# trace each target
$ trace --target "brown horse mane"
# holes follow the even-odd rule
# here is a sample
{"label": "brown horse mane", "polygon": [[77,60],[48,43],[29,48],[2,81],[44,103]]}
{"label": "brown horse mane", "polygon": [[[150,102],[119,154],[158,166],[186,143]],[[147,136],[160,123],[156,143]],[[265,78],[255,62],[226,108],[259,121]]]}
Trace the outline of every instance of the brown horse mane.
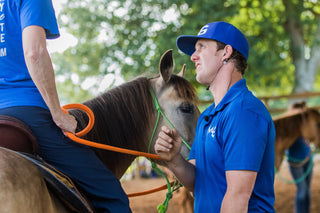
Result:
{"label": "brown horse mane", "polygon": [[[148,121],[153,112],[153,104],[149,90],[149,82],[147,78],[143,78],[139,78],[112,89],[88,101],[84,102],[94,113],[95,117],[95,122],[93,130],[86,135],[85,138],[104,144],[115,145],[119,147],[127,147],[130,139],[130,149],[138,149],[137,145],[148,123],[139,121]],[[81,116],[75,113],[78,123],[78,127],[82,128],[88,123],[87,118],[81,111]]]}
{"label": "brown horse mane", "polygon": [[[143,77],[139,77],[122,85],[112,89],[88,101],[84,102],[94,113],[95,117],[95,123],[93,128],[84,138],[93,141],[118,147],[147,152],[147,145],[144,141],[149,141],[147,134],[149,129],[154,127],[155,123],[151,123],[156,116],[154,104],[150,92],[150,79]],[[183,78],[175,75],[172,75],[168,86],[173,85],[178,91],[178,96],[192,100],[196,99],[196,92],[190,83]],[[132,161],[135,157],[103,150],[95,150],[99,157],[108,156],[108,159],[101,159],[108,165],[109,169],[114,170],[113,165],[116,165],[115,159],[128,158]],[[81,110],[72,110],[70,113],[74,115],[78,122],[78,131],[84,128],[88,122],[87,116]],[[101,154],[104,152],[108,152],[108,154]]]}

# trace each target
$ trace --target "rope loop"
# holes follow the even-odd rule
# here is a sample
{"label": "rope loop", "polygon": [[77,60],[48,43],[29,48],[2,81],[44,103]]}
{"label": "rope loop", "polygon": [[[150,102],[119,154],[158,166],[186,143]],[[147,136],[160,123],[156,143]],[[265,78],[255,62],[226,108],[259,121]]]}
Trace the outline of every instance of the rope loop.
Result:
{"label": "rope loop", "polygon": [[277,167],[274,167],[275,171],[275,172],[279,178],[279,179],[288,184],[297,184],[304,180],[310,173],[312,171],[313,165],[313,155],[312,153],[309,160],[309,164],[308,167],[306,171],[302,176],[297,179],[289,180],[283,177],[280,173],[276,168]]}
{"label": "rope loop", "polygon": [[73,104],[69,104],[62,106],[62,110],[67,114],[69,114],[67,110],[68,109],[79,109],[85,112],[86,112],[87,115],[89,119],[88,125],[81,131],[77,133],[76,132],[76,136],[81,137],[87,134],[93,127],[95,120],[94,114],[93,113],[90,108],[82,104],[74,103]]}

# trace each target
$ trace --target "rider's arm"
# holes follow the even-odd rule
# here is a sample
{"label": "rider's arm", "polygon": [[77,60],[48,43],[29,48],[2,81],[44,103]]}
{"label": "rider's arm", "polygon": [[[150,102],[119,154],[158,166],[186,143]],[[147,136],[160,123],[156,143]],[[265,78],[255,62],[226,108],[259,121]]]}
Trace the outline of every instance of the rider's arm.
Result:
{"label": "rider's arm", "polygon": [[35,25],[24,28],[22,36],[24,53],[26,63],[31,77],[40,92],[50,111],[54,121],[62,130],[66,130],[73,133],[75,132],[76,125],[76,121],[74,117],[66,114],[61,111],[60,104],[56,88],[54,72],[52,64],[51,59],[47,50],[46,41],[46,36],[44,28]]}
{"label": "rider's arm", "polygon": [[163,126],[160,133],[155,145],[155,150],[158,155],[165,161],[169,169],[174,173],[177,178],[186,188],[192,192],[194,192],[195,168],[195,160],[192,160],[189,162],[183,158],[183,157],[180,153],[182,141],[177,131],[176,130],[172,130],[165,126]]}

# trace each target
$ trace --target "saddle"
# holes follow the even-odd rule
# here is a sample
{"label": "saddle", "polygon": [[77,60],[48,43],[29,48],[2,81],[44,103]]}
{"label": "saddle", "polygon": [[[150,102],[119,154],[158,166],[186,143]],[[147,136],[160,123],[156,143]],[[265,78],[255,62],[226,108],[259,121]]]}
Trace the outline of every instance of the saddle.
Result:
{"label": "saddle", "polygon": [[84,196],[80,193],[75,185],[70,178],[53,167],[45,162],[43,159],[38,156],[38,145],[36,139],[31,130],[24,122],[15,118],[8,116],[0,115],[0,146],[10,149],[14,151],[18,154],[30,161],[36,165],[42,174],[45,181],[47,185],[66,205],[71,211],[82,213],[90,213],[94,212],[90,204]]}
{"label": "saddle", "polygon": [[23,122],[13,117],[2,115],[0,115],[0,146],[16,151],[21,152],[29,153],[34,155],[38,153],[38,145],[35,137],[28,126]]}

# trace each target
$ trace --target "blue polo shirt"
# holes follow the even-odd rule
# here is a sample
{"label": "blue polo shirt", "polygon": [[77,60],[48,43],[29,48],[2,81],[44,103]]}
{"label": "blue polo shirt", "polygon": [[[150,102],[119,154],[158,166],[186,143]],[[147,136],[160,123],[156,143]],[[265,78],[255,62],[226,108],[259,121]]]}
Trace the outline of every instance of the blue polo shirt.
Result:
{"label": "blue polo shirt", "polygon": [[47,38],[57,38],[59,35],[59,31],[55,14],[51,0],[1,0],[0,3],[0,109],[15,106],[37,106],[47,108],[45,103],[30,76],[25,62],[22,43],[22,32],[25,27],[33,25],[40,26],[45,29]]}
{"label": "blue polo shirt", "polygon": [[229,170],[248,170],[258,172],[255,185],[249,203],[248,212],[275,212],[273,206],[275,198],[274,195],[274,161],[275,155],[274,150],[275,134],[275,130],[272,118],[263,103],[252,94],[248,89],[246,85],[246,81],[242,79],[232,86],[216,108],[214,103],[201,114],[199,118],[196,130],[196,136],[190,154],[189,159],[196,159],[195,192],[195,212],[220,212],[221,204],[227,188],[225,172]]}

